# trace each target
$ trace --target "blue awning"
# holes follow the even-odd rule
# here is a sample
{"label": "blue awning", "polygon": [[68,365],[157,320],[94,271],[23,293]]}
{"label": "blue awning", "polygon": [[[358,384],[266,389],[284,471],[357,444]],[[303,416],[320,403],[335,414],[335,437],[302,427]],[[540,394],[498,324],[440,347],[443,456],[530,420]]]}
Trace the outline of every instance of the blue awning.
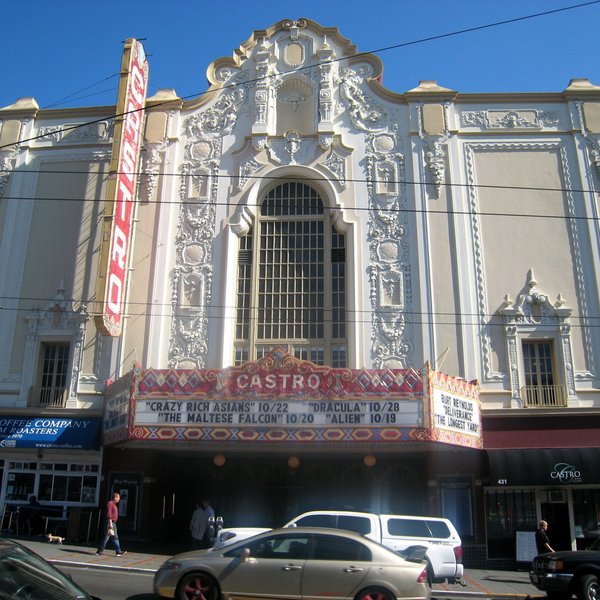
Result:
{"label": "blue awning", "polygon": [[0,415],[0,448],[34,448],[98,450],[100,445],[101,418],[82,418],[39,416]]}

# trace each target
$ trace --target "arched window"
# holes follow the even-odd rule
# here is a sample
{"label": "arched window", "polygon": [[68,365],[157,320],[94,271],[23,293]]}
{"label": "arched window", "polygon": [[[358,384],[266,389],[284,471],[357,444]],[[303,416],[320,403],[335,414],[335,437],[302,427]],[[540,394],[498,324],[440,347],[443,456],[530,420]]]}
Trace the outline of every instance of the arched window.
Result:
{"label": "arched window", "polygon": [[259,358],[277,347],[284,347],[297,358],[338,367],[346,366],[346,308],[345,243],[344,236],[335,230],[319,192],[309,185],[294,181],[278,184],[263,196],[255,224],[239,242],[235,355],[235,364]]}

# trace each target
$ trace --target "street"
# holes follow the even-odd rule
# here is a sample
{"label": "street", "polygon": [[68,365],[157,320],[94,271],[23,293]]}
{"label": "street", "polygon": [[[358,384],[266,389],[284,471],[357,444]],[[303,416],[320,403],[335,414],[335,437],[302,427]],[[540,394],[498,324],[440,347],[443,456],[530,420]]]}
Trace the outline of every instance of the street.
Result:
{"label": "street", "polygon": [[[103,600],[159,600],[159,596],[153,594],[152,589],[153,573],[140,573],[124,570],[109,570],[94,568],[71,567],[60,565],[59,567],[62,572],[69,575],[91,595]],[[468,597],[481,599],[499,597],[510,594],[515,599],[519,597],[525,598],[529,596],[528,589],[515,589],[514,584],[521,584],[528,578],[521,573],[498,572],[491,575],[488,584],[495,580],[494,594],[485,591],[473,581],[469,587],[452,586],[451,591],[433,590],[432,600],[464,600]],[[544,596],[541,592],[539,597]]]}
{"label": "street", "polygon": [[144,574],[128,571],[107,570],[94,568],[68,567],[61,565],[59,570],[68,575],[91,595],[104,600],[156,600],[160,597],[153,594],[152,589],[153,573]]}

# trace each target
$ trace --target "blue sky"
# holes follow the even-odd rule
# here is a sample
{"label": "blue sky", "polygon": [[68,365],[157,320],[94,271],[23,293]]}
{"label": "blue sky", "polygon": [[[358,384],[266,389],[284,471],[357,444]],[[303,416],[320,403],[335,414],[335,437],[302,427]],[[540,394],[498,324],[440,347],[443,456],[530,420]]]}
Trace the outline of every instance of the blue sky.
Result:
{"label": "blue sky", "polygon": [[[123,39],[130,37],[146,38],[144,43],[150,64],[150,95],[160,88],[173,88],[181,98],[199,95],[206,89],[206,67],[217,58],[229,55],[257,29],[263,29],[284,18],[308,17],[324,26],[335,26],[363,52],[580,4],[586,0],[369,0],[299,0],[289,3],[282,0],[232,1],[134,0],[5,0],[2,7],[3,26],[0,48],[4,57],[0,86],[0,107],[8,106],[21,97],[33,96],[42,108],[103,105],[114,105]],[[420,80],[433,79],[443,86],[465,93],[494,92],[560,92],[566,88],[570,79],[584,77],[600,86],[598,35],[600,28],[600,2],[584,7],[377,53],[384,64],[384,85],[399,94],[417,86]]]}

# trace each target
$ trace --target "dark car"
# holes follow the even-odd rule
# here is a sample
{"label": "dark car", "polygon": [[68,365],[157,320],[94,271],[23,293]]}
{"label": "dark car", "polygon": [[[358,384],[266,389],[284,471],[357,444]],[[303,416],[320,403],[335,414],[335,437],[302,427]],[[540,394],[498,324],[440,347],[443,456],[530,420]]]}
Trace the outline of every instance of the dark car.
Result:
{"label": "dark car", "polygon": [[15,541],[0,537],[0,600],[95,600],[68,577],[38,555]]}
{"label": "dark car", "polygon": [[579,600],[598,600],[600,592],[600,538],[597,538],[588,550],[578,551],[560,551],[542,554],[535,557],[533,561],[530,576],[531,583],[540,590],[545,592],[550,600],[568,600],[575,594]]}

